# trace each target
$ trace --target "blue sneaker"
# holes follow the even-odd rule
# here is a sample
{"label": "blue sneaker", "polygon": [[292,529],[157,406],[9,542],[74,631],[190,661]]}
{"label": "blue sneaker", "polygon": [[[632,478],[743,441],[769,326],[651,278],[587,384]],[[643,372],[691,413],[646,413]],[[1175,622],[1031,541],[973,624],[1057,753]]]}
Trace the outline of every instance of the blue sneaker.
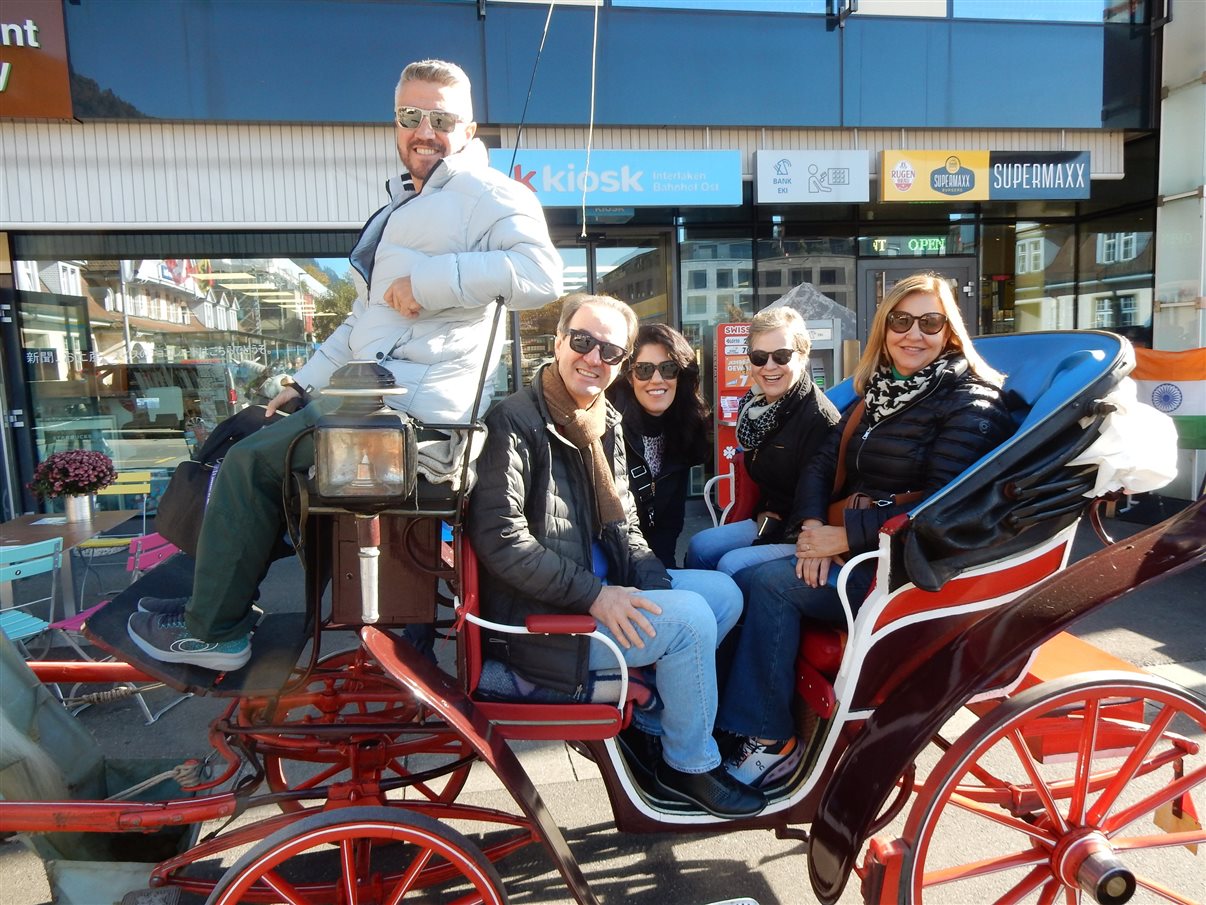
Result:
{"label": "blue sneaker", "polygon": [[147,613],[133,613],[128,620],[128,633],[132,641],[149,656],[163,662],[182,663],[218,671],[234,671],[246,665],[251,655],[249,635],[231,641],[207,642],[192,636],[185,625],[183,610],[176,613],[161,614]]}
{"label": "blue sneaker", "polygon": [[161,615],[183,613],[190,598],[186,597],[170,598],[160,598],[147,596],[139,599],[136,607],[139,612]]}

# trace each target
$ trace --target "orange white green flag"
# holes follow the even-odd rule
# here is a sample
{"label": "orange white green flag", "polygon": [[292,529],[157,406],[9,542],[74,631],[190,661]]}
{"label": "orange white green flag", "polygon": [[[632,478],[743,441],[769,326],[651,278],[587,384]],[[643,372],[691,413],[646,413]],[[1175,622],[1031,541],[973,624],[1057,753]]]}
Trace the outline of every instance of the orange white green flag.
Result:
{"label": "orange white green flag", "polygon": [[1179,439],[1178,444],[1182,449],[1206,449],[1206,347],[1179,352],[1161,351],[1140,348],[1135,350],[1137,364],[1131,375],[1138,385],[1138,398],[1172,417],[1176,425]]}

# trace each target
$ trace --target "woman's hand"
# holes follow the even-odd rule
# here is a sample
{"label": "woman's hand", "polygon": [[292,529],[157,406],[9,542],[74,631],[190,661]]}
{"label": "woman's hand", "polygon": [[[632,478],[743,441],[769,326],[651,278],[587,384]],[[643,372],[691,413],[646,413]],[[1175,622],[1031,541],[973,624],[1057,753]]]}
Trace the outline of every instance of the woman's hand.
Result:
{"label": "woman's hand", "polygon": [[826,584],[833,557],[848,552],[848,542],[845,529],[840,527],[827,526],[816,520],[808,520],[803,523],[796,545],[796,575],[808,585],[815,588]]}
{"label": "woman's hand", "polygon": [[395,279],[383,294],[383,300],[405,317],[412,319],[418,317],[422,309],[413,294],[410,276],[406,276]]}

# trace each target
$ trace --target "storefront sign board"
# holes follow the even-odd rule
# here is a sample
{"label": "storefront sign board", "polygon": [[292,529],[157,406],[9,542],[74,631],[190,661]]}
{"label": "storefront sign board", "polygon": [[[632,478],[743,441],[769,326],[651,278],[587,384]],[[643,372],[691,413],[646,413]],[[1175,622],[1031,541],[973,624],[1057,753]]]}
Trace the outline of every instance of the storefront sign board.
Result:
{"label": "storefront sign board", "polygon": [[755,156],[755,201],[760,204],[841,203],[864,203],[870,200],[870,151],[832,151],[758,150]]}
{"label": "storefront sign board", "polygon": [[1032,199],[1055,200],[1090,199],[1091,160],[1089,151],[1050,152],[1016,151],[1002,152],[993,150],[990,154],[989,195],[991,200],[1017,200]]}
{"label": "storefront sign board", "polygon": [[588,170],[585,150],[521,149],[511,165],[513,151],[509,149],[491,149],[491,166],[509,174],[535,192],[545,207],[578,207],[584,203],[589,207],[715,206],[739,206],[742,202],[741,160],[739,151],[666,151],[592,150]]}
{"label": "storefront sign board", "polygon": [[36,118],[69,119],[73,116],[63,13],[61,0],[6,0],[0,7],[0,118]]}
{"label": "storefront sign board", "polygon": [[928,150],[886,150],[881,153],[880,201],[934,201],[989,200],[988,174],[989,151]]}

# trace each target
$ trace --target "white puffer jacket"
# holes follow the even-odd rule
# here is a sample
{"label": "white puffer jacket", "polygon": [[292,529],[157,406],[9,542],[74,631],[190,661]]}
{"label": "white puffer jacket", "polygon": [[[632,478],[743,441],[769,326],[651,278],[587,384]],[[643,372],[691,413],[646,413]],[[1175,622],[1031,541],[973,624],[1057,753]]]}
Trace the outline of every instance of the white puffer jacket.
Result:
{"label": "white puffer jacket", "polygon": [[[424,422],[468,422],[497,297],[514,310],[539,308],[562,294],[562,262],[550,239],[541,206],[532,191],[490,167],[485,146],[475,138],[460,152],[444,159],[416,195],[407,177],[396,177],[390,181],[391,202],[370,218],[349,258],[362,280],[352,312],[293,377],[303,386],[321,390],[337,368],[353,360],[376,360],[391,370],[398,385],[410,391],[390,402]],[[402,275],[411,277],[413,294],[423,309],[418,318],[407,319],[382,300],[385,289]],[[491,353],[490,375],[495,374],[502,347],[501,335]],[[488,385],[482,398],[483,411],[492,396]]]}

